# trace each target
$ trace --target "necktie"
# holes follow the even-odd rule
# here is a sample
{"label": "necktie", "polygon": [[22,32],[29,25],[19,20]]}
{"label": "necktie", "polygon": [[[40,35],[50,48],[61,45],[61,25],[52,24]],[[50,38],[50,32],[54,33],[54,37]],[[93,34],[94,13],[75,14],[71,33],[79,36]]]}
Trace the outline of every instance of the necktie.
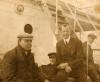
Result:
{"label": "necktie", "polygon": [[66,42],[66,46],[68,44],[67,40]]}

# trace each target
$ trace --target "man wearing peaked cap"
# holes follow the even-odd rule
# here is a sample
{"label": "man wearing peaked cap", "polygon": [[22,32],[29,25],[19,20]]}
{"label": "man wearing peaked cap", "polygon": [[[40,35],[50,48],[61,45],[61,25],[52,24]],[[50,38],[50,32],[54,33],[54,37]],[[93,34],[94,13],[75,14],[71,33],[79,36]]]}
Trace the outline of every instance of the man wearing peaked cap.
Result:
{"label": "man wearing peaked cap", "polygon": [[[91,33],[89,35],[88,33],[87,41],[83,43],[84,59],[84,65],[87,66],[85,67],[89,69],[85,71],[89,72],[88,73],[88,74],[92,80],[94,82],[100,82],[100,77],[97,72],[97,70],[95,66],[93,55],[93,51],[91,47],[92,44],[97,37],[95,34]],[[87,62],[88,62],[88,63],[87,64]]]}
{"label": "man wearing peaked cap", "polygon": [[56,53],[54,52],[49,53],[48,55],[50,62],[48,65],[45,65],[41,66],[41,70],[43,74],[45,81],[46,82],[54,82],[57,72],[58,68],[57,70],[56,59]]}
{"label": "man wearing peaked cap", "polygon": [[18,39],[18,45],[22,47],[25,51],[30,51],[32,46],[33,35],[27,33],[23,33],[21,35],[20,33],[17,37]]}
{"label": "man wearing peaked cap", "polygon": [[54,52],[50,53],[48,55],[50,62],[50,64],[55,65],[56,65],[56,53]]}
{"label": "man wearing peaked cap", "polygon": [[56,53],[53,52],[48,54],[49,58],[56,58]]}
{"label": "man wearing peaked cap", "polygon": [[33,36],[31,34],[23,33],[24,34],[19,34],[17,38],[18,38],[18,43],[17,47],[16,47],[13,49],[7,52],[4,57],[2,64],[2,68],[3,68],[2,72],[2,76],[3,82],[43,82],[43,80],[40,76],[38,68],[36,64],[35,64],[33,52],[32,54],[31,51]]}

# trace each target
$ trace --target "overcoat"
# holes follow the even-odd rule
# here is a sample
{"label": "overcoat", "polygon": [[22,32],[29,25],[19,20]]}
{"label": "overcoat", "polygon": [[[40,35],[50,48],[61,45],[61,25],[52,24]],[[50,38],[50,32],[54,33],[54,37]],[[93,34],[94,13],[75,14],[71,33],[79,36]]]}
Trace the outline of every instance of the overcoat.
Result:
{"label": "overcoat", "polygon": [[70,38],[69,43],[65,44],[64,40],[63,39],[56,44],[57,54],[56,58],[57,56],[57,62],[58,64],[67,62],[71,67],[72,69],[76,69],[81,67],[83,64],[83,58],[84,60],[83,51],[82,43],[79,39],[75,38]]}
{"label": "overcoat", "polygon": [[25,50],[19,46],[17,46],[17,47],[11,50],[6,53],[2,62],[2,76],[3,82],[40,82],[38,78],[39,78],[38,73],[38,68],[35,63],[34,61],[34,57],[32,53],[30,52],[29,51],[27,55],[25,54]]}

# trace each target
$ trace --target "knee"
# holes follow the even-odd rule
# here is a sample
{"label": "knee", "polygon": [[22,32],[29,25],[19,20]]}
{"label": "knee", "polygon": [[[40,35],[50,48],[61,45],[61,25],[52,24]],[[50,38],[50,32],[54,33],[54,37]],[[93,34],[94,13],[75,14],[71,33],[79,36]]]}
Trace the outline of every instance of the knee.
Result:
{"label": "knee", "polygon": [[59,78],[61,78],[66,77],[67,73],[63,70],[59,70],[61,71],[58,71],[57,76],[59,76]]}
{"label": "knee", "polygon": [[88,68],[89,71],[93,71],[97,69],[96,68],[94,65],[89,65]]}

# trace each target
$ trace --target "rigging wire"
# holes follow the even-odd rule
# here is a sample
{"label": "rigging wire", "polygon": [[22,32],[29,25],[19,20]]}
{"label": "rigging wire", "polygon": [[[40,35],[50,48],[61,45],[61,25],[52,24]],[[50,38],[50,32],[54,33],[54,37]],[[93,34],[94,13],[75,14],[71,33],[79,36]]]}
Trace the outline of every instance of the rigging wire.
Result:
{"label": "rigging wire", "polygon": [[[90,54],[88,53],[88,47],[89,47],[87,43],[87,45],[86,48],[87,50],[86,50],[86,74],[87,74],[87,81],[88,81],[88,64],[90,64],[88,63],[88,55]],[[78,3],[77,0],[75,2],[77,3],[75,4],[75,17],[77,13],[76,12],[77,11],[77,5]],[[74,28],[76,28],[74,27]],[[81,36],[81,35],[80,35]],[[80,37],[81,38],[81,37]]]}
{"label": "rigging wire", "polygon": [[58,0],[56,0],[56,34],[58,34]]}

